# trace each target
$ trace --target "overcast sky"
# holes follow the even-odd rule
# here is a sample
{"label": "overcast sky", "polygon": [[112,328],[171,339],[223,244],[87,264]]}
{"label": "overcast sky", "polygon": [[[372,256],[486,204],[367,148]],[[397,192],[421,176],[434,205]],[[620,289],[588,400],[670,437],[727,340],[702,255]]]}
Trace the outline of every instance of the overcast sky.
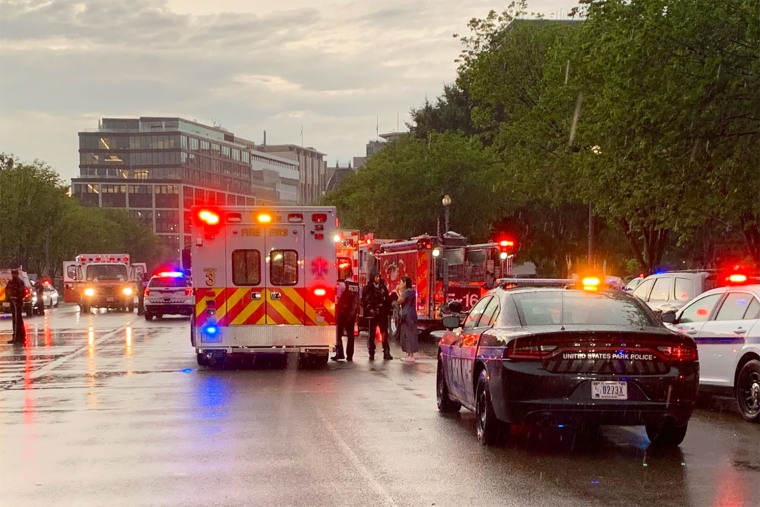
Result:
{"label": "overcast sky", "polygon": [[[175,116],[221,126],[241,137],[261,143],[266,129],[268,144],[301,144],[301,128],[304,144],[327,154],[327,165],[346,165],[353,156],[364,156],[366,143],[380,133],[406,130],[410,109],[440,96],[444,84],[454,82],[460,43],[451,34],[467,34],[467,20],[505,9],[509,1],[461,0],[212,0],[0,0],[0,151],[11,153],[26,161],[39,158],[56,168],[65,181],[78,175],[78,132],[96,128],[101,117]],[[577,0],[528,0],[529,11],[543,13],[547,19],[565,18]]]}

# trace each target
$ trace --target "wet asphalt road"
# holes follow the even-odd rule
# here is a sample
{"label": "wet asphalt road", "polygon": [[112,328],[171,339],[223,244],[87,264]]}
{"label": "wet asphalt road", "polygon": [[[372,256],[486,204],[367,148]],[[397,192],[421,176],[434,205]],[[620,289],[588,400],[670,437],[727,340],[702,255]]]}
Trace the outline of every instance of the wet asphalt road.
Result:
{"label": "wet asphalt road", "polygon": [[[606,427],[597,437],[582,438],[562,430],[517,428],[508,442],[498,448],[483,448],[476,443],[472,412],[442,417],[435,409],[435,345],[423,344],[423,357],[416,364],[367,360],[366,346],[358,345],[354,363],[332,363],[322,371],[299,371],[276,362],[221,370],[198,369],[189,341],[187,319],[171,318],[149,323],[135,314],[103,313],[80,317],[75,305],[48,310],[45,316],[26,319],[30,341],[23,347],[9,345],[10,320],[0,319],[0,505],[320,505],[329,506],[384,505],[436,506],[451,505],[637,505],[656,506],[679,505],[760,505],[760,426],[745,423],[730,404],[714,400],[701,406],[692,418],[686,439],[678,450],[650,450],[643,428]],[[393,355],[402,356],[395,343]]]}

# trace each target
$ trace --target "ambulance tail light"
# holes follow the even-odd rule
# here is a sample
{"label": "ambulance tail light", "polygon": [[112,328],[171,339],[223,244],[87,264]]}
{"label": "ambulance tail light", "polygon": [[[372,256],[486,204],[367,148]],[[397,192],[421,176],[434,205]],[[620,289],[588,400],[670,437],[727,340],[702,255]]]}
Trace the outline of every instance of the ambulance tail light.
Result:
{"label": "ambulance tail light", "polygon": [[303,221],[303,214],[301,213],[289,213],[287,217],[288,222],[291,223],[302,223]]}
{"label": "ambulance tail light", "polygon": [[314,295],[319,297],[323,297],[326,296],[327,292],[326,289],[319,287],[321,288],[315,288],[313,291]]}
{"label": "ambulance tail light", "polygon": [[327,221],[327,214],[325,213],[314,213],[311,215],[311,219],[313,223],[326,223]]}

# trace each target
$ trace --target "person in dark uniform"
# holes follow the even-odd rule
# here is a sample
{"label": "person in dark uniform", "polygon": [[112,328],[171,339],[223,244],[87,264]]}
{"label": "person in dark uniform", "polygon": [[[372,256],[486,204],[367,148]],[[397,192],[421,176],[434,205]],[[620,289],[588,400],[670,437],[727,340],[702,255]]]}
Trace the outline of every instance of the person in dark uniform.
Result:
{"label": "person in dark uniform", "polygon": [[144,315],[144,293],[149,281],[148,273],[143,273],[140,279],[137,284],[138,300],[138,315]]}
{"label": "person in dark uniform", "polygon": [[[331,359],[335,361],[345,359],[353,362],[354,344],[355,338],[354,331],[359,305],[359,284],[352,280],[353,272],[350,267],[345,272],[345,279],[338,283],[336,296],[337,300],[336,317],[337,324],[336,331],[336,354]],[[345,356],[343,345],[343,334],[345,333],[347,337],[347,344]]]}
{"label": "person in dark uniform", "polygon": [[40,315],[44,315],[45,304],[44,303],[44,285],[39,278],[34,283],[33,287],[37,296],[36,306],[35,311]]}
{"label": "person in dark uniform", "polygon": [[13,333],[11,343],[16,343],[20,344],[25,342],[26,334],[22,316],[24,301],[25,289],[25,285],[23,281],[19,276],[19,271],[15,269],[11,271],[12,279],[7,283],[5,292],[6,296],[6,300],[10,302],[11,309]]}
{"label": "person in dark uniform", "polygon": [[390,311],[390,299],[388,290],[379,273],[374,272],[371,276],[369,282],[365,287],[362,294],[362,303],[364,312],[364,316],[368,319],[368,343],[369,359],[374,361],[376,334],[375,330],[378,329],[382,339],[383,355],[384,360],[389,360],[393,359],[388,341],[388,319]]}

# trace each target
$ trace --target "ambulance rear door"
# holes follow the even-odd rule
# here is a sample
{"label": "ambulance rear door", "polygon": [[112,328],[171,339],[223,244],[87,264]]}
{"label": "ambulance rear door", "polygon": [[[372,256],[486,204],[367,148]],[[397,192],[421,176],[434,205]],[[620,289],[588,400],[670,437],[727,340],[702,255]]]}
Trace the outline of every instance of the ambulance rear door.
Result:
{"label": "ambulance rear door", "polygon": [[230,326],[292,324],[302,324],[304,316],[304,237],[305,229],[303,224],[247,224],[233,227],[232,233],[227,235],[227,251],[231,261],[231,268],[228,272],[225,323]]}

